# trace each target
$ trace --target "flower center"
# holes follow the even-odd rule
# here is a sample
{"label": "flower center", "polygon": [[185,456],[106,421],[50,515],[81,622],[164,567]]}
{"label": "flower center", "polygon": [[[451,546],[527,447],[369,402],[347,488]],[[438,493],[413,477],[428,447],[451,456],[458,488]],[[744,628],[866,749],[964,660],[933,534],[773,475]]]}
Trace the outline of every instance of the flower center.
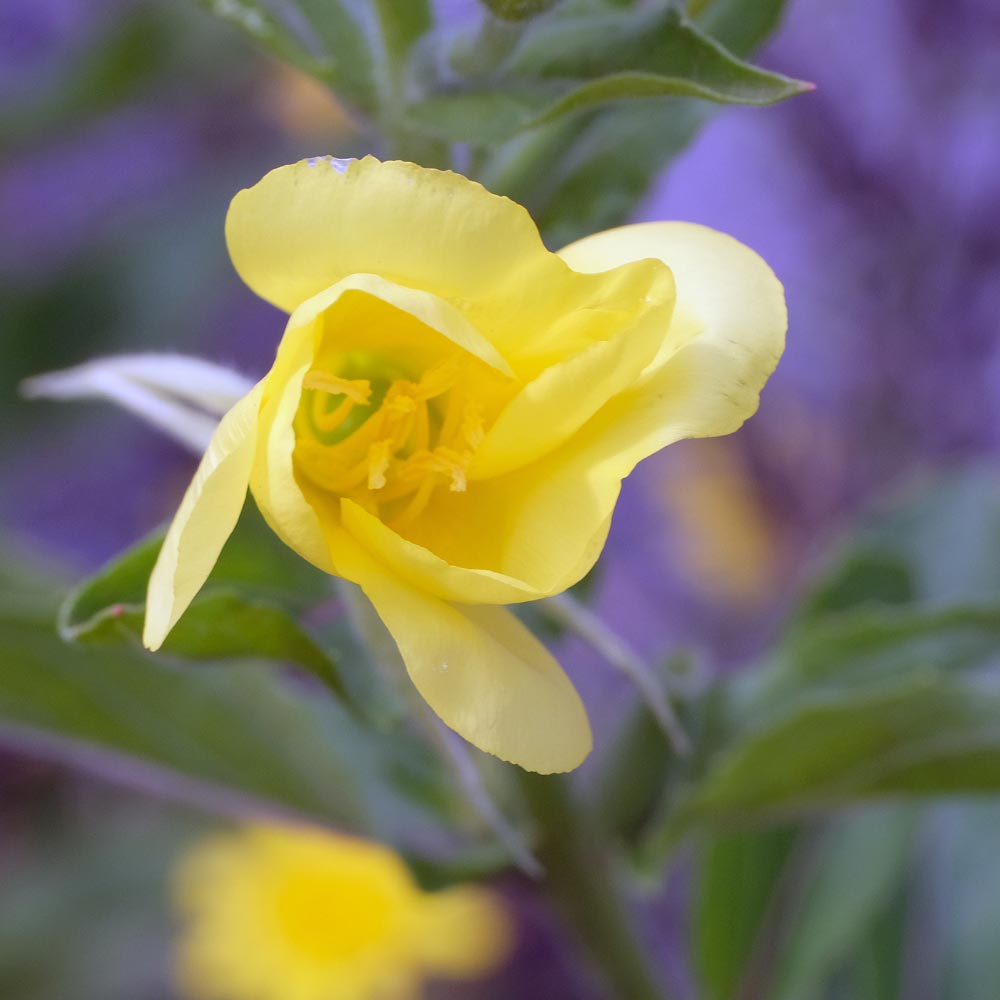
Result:
{"label": "flower center", "polygon": [[389,930],[393,920],[394,901],[369,881],[345,873],[327,874],[311,871],[286,877],[277,888],[274,900],[274,915],[279,933],[288,945],[302,957],[321,962],[329,962],[350,957],[379,944]]}
{"label": "flower center", "polygon": [[436,489],[443,486],[458,492],[467,490],[466,470],[485,433],[484,416],[474,396],[463,388],[463,364],[453,357],[433,365],[416,381],[373,358],[357,353],[345,356],[336,373],[314,367],[303,378],[303,400],[299,411],[296,455],[300,470],[316,485],[337,495],[347,496],[401,526],[421,514]]}

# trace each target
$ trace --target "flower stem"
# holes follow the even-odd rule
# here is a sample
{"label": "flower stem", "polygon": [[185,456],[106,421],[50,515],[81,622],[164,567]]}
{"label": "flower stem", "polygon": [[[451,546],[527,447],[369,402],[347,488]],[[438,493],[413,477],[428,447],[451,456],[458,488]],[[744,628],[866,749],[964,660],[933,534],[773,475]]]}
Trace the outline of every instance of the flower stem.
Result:
{"label": "flower stem", "polygon": [[668,1000],[655,970],[639,945],[608,855],[603,849],[595,825],[574,798],[567,778],[556,775],[544,776],[519,770],[520,786],[539,833],[537,854],[546,872],[543,884],[577,935],[592,961],[603,974],[611,996],[618,1000]]}
{"label": "flower stem", "polygon": [[596,615],[567,592],[547,599],[543,603],[543,608],[553,620],[575,632],[596,651],[604,657],[608,663],[629,678],[647,704],[676,753],[684,757],[692,751],[690,741],[667,696],[662,683],[654,674],[647,663],[633,650],[626,640],[611,629]]}

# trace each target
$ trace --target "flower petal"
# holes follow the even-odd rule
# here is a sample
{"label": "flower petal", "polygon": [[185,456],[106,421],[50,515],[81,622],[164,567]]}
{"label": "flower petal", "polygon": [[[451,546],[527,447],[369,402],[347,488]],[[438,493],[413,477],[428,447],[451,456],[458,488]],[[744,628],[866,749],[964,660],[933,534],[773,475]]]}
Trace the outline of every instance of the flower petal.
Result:
{"label": "flower petal", "polygon": [[256,431],[262,388],[259,383],[225,415],[217,428],[167,533],[149,582],[143,642],[150,650],[156,650],[205,582],[238,519],[245,500],[256,443]]}
{"label": "flower petal", "polygon": [[652,223],[601,233],[563,251],[576,267],[618,264],[625,255],[658,252],[673,271],[678,291],[674,317],[660,354],[634,385],[611,400],[564,445],[541,460],[505,475],[471,484],[467,494],[439,493],[421,518],[407,528],[407,538],[455,564],[485,568],[524,581],[539,592],[556,593],[571,585],[590,569],[602,549],[622,481],[640,460],[680,438],[717,436],[735,431],[757,408],[759,391],[781,355],[787,319],[781,286],[763,259],[735,240],[699,226],[676,223]]}
{"label": "flower petal", "polygon": [[419,926],[415,935],[415,948],[423,966],[433,973],[455,977],[468,977],[482,975],[495,969],[508,957],[513,945],[514,927],[499,898],[491,892],[475,886],[463,885],[424,895],[422,899]]}
{"label": "flower petal", "polygon": [[[334,572],[327,541],[315,508],[306,498],[294,472],[293,457],[295,446],[294,420],[302,392],[302,381],[308,369],[311,350],[306,337],[299,346],[302,353],[290,351],[287,357],[281,357],[265,380],[265,398],[261,407],[259,443],[250,477],[250,489],[260,512],[273,531],[290,547],[300,555],[325,572]],[[302,358],[308,359],[287,377],[284,366]]]}
{"label": "flower petal", "polygon": [[[521,377],[533,377],[541,369],[535,355],[567,353],[551,340],[561,318],[585,308],[612,317],[634,315],[649,289],[661,279],[662,268],[642,264],[605,274],[579,274],[546,249],[526,209],[459,175],[398,161],[384,162],[368,157],[347,164],[320,157],[275,169],[254,186],[235,195],[227,218],[226,237],[233,263],[245,282],[259,295],[288,312],[322,290],[352,274],[371,274],[439,296],[457,309],[505,356]],[[514,359],[522,355],[530,373],[526,376]]]}
{"label": "flower petal", "polygon": [[303,377],[321,348],[323,329],[335,326],[344,328],[344,349],[362,347],[377,349],[387,327],[389,311],[407,319],[404,338],[389,343],[394,350],[420,350],[431,356],[448,342],[504,376],[510,373],[505,361],[460,313],[431,294],[401,286],[374,275],[359,274],[346,277],[300,305],[290,317],[273,367],[265,378],[259,425],[260,441],[249,485],[257,504],[269,525],[289,546],[325,572],[334,572],[321,522],[324,517],[340,518],[337,499],[323,496],[297,480],[294,469],[295,438],[294,419],[300,401]]}
{"label": "flower petal", "polygon": [[585,759],[593,743],[584,706],[568,677],[544,646],[506,609],[493,606],[455,606],[406,583],[369,555],[351,536],[341,529],[331,544],[338,572],[361,586],[396,642],[415,687],[445,723],[478,748],[532,771],[551,773],[572,770]]}
{"label": "flower petal", "polygon": [[642,259],[655,258],[669,265],[677,284],[677,298],[670,334],[652,367],[659,366],[692,340],[717,345],[746,369],[758,392],[775,368],[783,350],[787,317],[782,286],[768,265],[755,252],[728,235],[697,224],[681,222],[651,222],[625,226],[591,235],[566,247],[558,253],[577,271],[600,272]]}
{"label": "flower petal", "polygon": [[[343,304],[341,300],[353,293],[352,304],[360,305],[359,314],[351,317],[357,328],[350,331],[353,346],[377,348],[381,331],[365,328],[365,321],[378,323],[379,317],[365,314],[363,296],[377,307],[384,304],[424,325],[423,337],[433,331],[465,352],[504,375],[513,376],[510,367],[491,342],[482,336],[463,314],[446,301],[429,292],[395,283],[375,274],[357,273],[346,276],[299,305],[289,319],[288,328],[293,329],[311,324],[325,312]],[[422,336],[418,331],[414,344]]]}
{"label": "flower petal", "polygon": [[673,303],[671,274],[664,268],[662,300],[646,311],[638,321],[607,340],[599,340],[580,352],[547,368],[523,389],[500,414],[478,449],[469,470],[470,478],[481,479],[501,474],[528,463],[551,451],[566,440],[611,398],[631,385],[654,358],[669,329]]}
{"label": "flower petal", "polygon": [[426,591],[446,601],[475,604],[504,604],[525,602],[546,596],[523,581],[498,573],[450,564],[428,549],[405,539],[376,517],[348,498],[342,498],[341,514],[344,527],[373,555],[384,563],[392,566],[397,573],[413,586]]}

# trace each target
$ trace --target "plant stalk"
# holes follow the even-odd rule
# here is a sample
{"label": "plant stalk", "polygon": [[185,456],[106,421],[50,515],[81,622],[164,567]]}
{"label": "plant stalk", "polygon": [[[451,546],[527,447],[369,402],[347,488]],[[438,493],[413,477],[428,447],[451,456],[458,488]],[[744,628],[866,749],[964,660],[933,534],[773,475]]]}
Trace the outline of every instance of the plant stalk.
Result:
{"label": "plant stalk", "polygon": [[545,776],[519,770],[520,786],[539,833],[537,855],[546,871],[543,884],[584,947],[591,961],[603,975],[611,996],[617,1000],[669,1000],[659,976],[639,944],[609,857],[603,849],[596,827],[591,818],[574,800],[568,779],[558,775]]}

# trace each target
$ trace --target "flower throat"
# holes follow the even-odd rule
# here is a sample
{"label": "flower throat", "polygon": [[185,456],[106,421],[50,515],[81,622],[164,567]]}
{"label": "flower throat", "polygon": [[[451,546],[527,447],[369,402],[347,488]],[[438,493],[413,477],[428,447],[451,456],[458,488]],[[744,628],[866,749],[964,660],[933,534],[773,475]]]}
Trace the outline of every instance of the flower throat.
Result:
{"label": "flower throat", "polygon": [[359,353],[345,355],[336,373],[314,367],[303,378],[303,396],[296,422],[297,439],[296,456],[298,469],[316,485],[334,494],[349,497],[371,512],[384,512],[392,522],[403,525],[420,514],[439,485],[460,493],[467,488],[466,470],[485,433],[482,409],[463,386],[463,364],[455,357],[431,366],[416,382],[406,377],[404,372],[373,357]]}

